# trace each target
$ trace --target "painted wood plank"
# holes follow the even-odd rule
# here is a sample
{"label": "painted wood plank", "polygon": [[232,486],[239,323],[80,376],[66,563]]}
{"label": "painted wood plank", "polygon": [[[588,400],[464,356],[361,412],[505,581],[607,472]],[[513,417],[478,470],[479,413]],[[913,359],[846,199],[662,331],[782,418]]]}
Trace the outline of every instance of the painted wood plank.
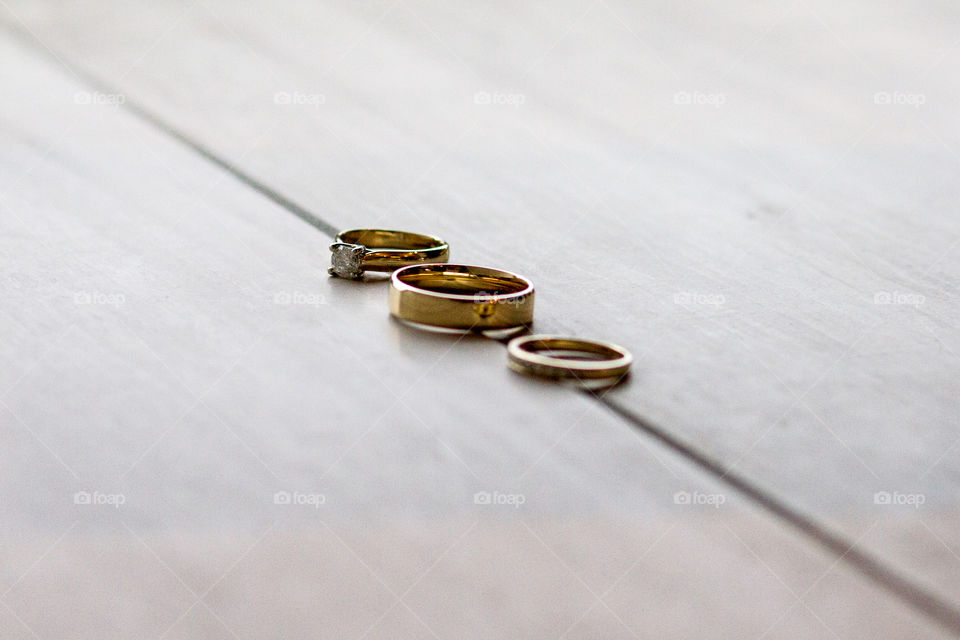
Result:
{"label": "painted wood plank", "polygon": [[[955,8],[941,4],[922,9],[805,2],[743,6],[571,3],[516,7],[404,2],[350,6],[173,4],[130,10],[117,3],[95,7],[13,3],[16,13],[44,40],[238,165],[332,222],[345,226],[383,224],[443,233],[453,242],[455,259],[516,269],[533,277],[539,287],[538,327],[620,341],[640,355],[634,382],[610,397],[861,544],[906,574],[955,601],[960,566],[958,514],[957,271],[956,165],[959,133],[951,106],[957,100]],[[926,501],[922,508],[875,503],[879,499]]]}

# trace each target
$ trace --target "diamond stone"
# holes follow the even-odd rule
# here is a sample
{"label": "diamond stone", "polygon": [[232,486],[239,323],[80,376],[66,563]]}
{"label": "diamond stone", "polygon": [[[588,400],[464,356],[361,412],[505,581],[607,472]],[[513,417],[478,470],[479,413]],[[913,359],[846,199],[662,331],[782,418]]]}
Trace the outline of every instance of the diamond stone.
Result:
{"label": "diamond stone", "polygon": [[361,245],[357,245],[345,243],[336,243],[330,246],[332,253],[331,260],[332,266],[329,270],[330,274],[344,278],[353,279],[358,279],[363,276],[362,259],[365,253],[365,248]]}

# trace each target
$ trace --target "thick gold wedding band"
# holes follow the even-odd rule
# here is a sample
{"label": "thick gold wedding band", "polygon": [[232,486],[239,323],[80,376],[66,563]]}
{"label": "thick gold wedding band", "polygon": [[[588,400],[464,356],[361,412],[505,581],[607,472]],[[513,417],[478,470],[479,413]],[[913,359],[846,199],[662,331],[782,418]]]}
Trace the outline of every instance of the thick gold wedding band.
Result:
{"label": "thick gold wedding band", "polygon": [[389,299],[390,313],[398,318],[410,322],[444,328],[468,330],[506,329],[530,325],[533,321],[534,291],[532,283],[524,277],[505,271],[485,267],[453,264],[426,264],[406,267],[393,272]]}
{"label": "thick gold wedding band", "polygon": [[633,361],[632,355],[624,348],[611,343],[553,335],[528,335],[515,338],[508,343],[508,363],[511,369],[522,373],[557,379],[568,379],[595,382],[599,380],[615,382],[627,374]]}
{"label": "thick gold wedding band", "polygon": [[449,245],[444,241],[434,236],[401,231],[378,229],[352,229],[340,232],[330,246],[332,254],[329,274],[350,279],[361,279],[365,271],[389,272],[405,266],[426,263],[446,262],[449,258]]}

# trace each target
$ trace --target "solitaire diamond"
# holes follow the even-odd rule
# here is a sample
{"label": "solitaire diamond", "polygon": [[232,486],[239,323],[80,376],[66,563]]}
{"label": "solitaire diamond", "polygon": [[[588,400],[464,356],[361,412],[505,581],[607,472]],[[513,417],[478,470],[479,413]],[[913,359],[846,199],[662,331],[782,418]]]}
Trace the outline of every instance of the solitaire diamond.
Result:
{"label": "solitaire diamond", "polygon": [[329,270],[330,274],[336,276],[349,279],[359,279],[363,277],[362,259],[366,251],[365,246],[345,243],[335,243],[330,246],[332,253],[331,260],[332,266]]}

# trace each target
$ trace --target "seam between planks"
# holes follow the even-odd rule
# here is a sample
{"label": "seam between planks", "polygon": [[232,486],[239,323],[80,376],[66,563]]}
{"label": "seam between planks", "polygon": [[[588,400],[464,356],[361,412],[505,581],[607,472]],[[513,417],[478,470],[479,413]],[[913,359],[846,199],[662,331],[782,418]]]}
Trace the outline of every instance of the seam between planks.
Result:
{"label": "seam between planks", "polygon": [[[838,560],[885,590],[889,594],[953,633],[960,635],[960,608],[935,593],[915,583],[870,554],[818,522],[813,518],[790,506],[746,477],[726,468],[720,461],[694,447],[638,413],[605,396],[589,391],[582,391],[585,395],[604,407],[640,434],[648,436],[685,459],[695,467],[732,489],[809,540],[836,556]],[[339,228],[235,165],[173,126],[154,112],[134,101],[126,99],[121,107],[198,154],[239,181],[331,238],[339,232]],[[78,80],[95,90],[107,94],[123,93],[88,71],[66,60],[29,31],[25,25],[17,26],[1,20],[1,25],[23,45],[58,64]],[[505,345],[508,340],[495,340]]]}
{"label": "seam between planks", "polygon": [[[240,182],[261,194],[315,228],[332,237],[339,232],[338,228],[238,167],[200,143],[169,124],[154,113],[135,102],[125,99],[121,106],[146,122],[200,155],[211,163],[232,175]],[[23,44],[57,63],[71,73],[74,77],[97,91],[104,93],[121,94],[99,78],[74,64],[67,62],[60,53],[54,51],[32,34],[17,26],[12,25],[7,22],[0,22],[11,33]]]}
{"label": "seam between planks", "polygon": [[663,428],[610,398],[587,391],[588,395],[635,428],[638,432],[648,435],[685,458],[709,475],[733,489],[776,517],[836,555],[848,565],[901,600],[938,622],[953,633],[960,633],[960,614],[954,605],[902,576],[878,559],[798,510],[794,509],[744,476],[726,467],[718,460],[698,450]]}

